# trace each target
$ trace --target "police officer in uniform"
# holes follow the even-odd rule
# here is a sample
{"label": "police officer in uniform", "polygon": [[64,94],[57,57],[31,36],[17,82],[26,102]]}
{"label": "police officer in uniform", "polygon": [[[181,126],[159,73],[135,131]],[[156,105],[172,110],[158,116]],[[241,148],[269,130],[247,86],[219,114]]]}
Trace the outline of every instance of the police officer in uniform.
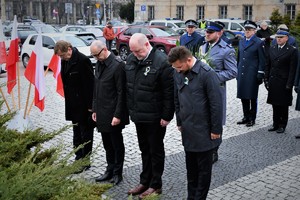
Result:
{"label": "police officer in uniform", "polygon": [[215,21],[215,23],[219,24],[222,28],[221,33],[222,31],[222,34],[221,39],[225,41],[227,43],[231,45],[231,40],[229,40],[226,36],[224,32],[225,26],[225,24],[223,22],[219,21]]}
{"label": "police officer in uniform", "polygon": [[[214,69],[217,75],[221,88],[222,99],[223,109],[222,116],[223,114],[222,121],[222,125],[225,125],[226,119],[226,81],[236,78],[237,74],[237,64],[235,52],[234,48],[222,39],[222,33],[223,27],[219,23],[213,22],[207,22],[207,27],[206,31],[205,36],[206,43],[200,47],[200,54],[203,54],[206,49],[210,49],[207,53],[207,55],[209,62],[208,64]],[[213,163],[218,160],[218,147],[214,149],[213,156]]]}
{"label": "police officer in uniform", "polygon": [[196,21],[191,19],[190,19],[185,22],[187,32],[180,37],[180,45],[183,46],[187,47],[192,53],[195,57],[196,52],[200,51],[199,50],[199,48],[204,42],[204,37],[199,34],[195,31],[198,26]]}
{"label": "police officer in uniform", "polygon": [[[297,48],[287,43],[290,34],[286,31],[278,30],[275,36],[278,45],[270,47],[270,52],[266,67],[266,74],[265,85],[268,90],[268,94],[267,103],[271,104],[273,109],[273,126],[267,131],[275,131],[278,133],[284,133],[288,122],[288,114],[289,106],[291,106],[293,98],[292,93],[292,88],[293,88],[298,59],[298,52]],[[298,102],[296,106],[297,109]]]}
{"label": "police officer in uniform", "polygon": [[237,98],[241,99],[243,110],[243,114],[244,116],[241,121],[238,121],[237,124],[245,124],[249,127],[254,126],[257,112],[257,100],[259,85],[263,82],[265,66],[266,63],[264,47],[264,42],[258,38],[255,34],[257,26],[253,21],[247,20],[244,22],[245,32],[245,37],[239,42],[237,62],[238,64],[237,87]]}

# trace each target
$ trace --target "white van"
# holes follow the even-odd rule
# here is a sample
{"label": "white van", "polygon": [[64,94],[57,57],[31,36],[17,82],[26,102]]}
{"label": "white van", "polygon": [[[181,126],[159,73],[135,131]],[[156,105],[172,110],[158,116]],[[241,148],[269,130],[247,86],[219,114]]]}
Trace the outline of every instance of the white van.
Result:
{"label": "white van", "polygon": [[186,26],[185,27],[185,22],[181,20],[170,20],[164,19],[166,20],[151,20],[149,23],[149,25],[162,26],[168,27],[173,29],[176,30],[181,28],[185,28]]}
{"label": "white van", "polygon": [[225,29],[229,30],[237,34],[239,34],[243,36],[244,36],[244,30],[245,32],[244,24],[245,20],[235,19],[211,19],[206,21],[219,21],[225,24]]}

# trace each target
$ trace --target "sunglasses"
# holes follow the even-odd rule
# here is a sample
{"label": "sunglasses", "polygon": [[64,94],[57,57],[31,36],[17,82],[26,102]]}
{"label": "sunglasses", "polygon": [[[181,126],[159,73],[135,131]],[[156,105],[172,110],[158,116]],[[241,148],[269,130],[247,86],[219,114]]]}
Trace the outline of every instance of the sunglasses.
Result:
{"label": "sunglasses", "polygon": [[104,48],[101,50],[100,51],[98,54],[91,54],[91,56],[96,57],[97,57],[101,54],[104,49]]}

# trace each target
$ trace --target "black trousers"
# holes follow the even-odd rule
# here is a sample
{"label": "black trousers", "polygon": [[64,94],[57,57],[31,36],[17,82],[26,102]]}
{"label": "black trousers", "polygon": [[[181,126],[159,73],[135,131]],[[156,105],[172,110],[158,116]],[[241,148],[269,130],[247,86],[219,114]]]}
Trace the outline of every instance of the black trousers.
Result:
{"label": "black trousers", "polygon": [[106,156],[107,166],[106,171],[114,175],[122,175],[124,161],[125,149],[123,141],[122,130],[121,128],[112,132],[101,132],[103,143],[104,148],[106,152]]}
{"label": "black trousers", "polygon": [[209,189],[211,181],[212,167],[212,154],[213,150],[208,150],[210,151],[202,152],[191,152],[185,151],[186,155],[186,159],[187,179],[188,195],[187,200],[205,200],[207,196]]}
{"label": "black trousers", "polygon": [[279,128],[281,127],[285,129],[287,125],[288,121],[288,106],[284,106],[272,105],[273,109],[273,125],[275,128]]}
{"label": "black trousers", "polygon": [[113,40],[106,40],[106,45],[108,50],[111,51],[112,41]]}
{"label": "black trousers", "polygon": [[257,99],[241,99],[242,104],[243,108],[244,119],[245,117],[247,120],[251,120],[255,121],[257,112]]}
{"label": "black trousers", "polygon": [[162,176],[164,169],[164,162],[165,156],[164,145],[163,141],[166,131],[166,127],[161,127],[159,122],[155,123],[136,123],[136,128],[138,139],[139,145],[142,155],[142,171],[140,175],[140,183],[151,188],[158,189],[162,187]]}
{"label": "black trousers", "polygon": [[92,119],[90,115],[86,121],[72,121],[73,125],[73,144],[74,148],[76,148],[81,145],[85,143],[84,147],[75,152],[76,158],[75,156],[75,160],[77,160],[85,157],[90,155],[92,151],[93,143],[94,121],[93,123]]}

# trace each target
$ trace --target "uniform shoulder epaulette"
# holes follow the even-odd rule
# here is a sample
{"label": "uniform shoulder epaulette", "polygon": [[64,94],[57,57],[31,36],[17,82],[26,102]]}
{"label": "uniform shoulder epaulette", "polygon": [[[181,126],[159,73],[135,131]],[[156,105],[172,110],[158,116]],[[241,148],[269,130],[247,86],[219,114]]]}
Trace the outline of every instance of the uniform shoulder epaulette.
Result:
{"label": "uniform shoulder epaulette", "polygon": [[204,70],[206,71],[210,71],[211,69],[211,67],[206,64],[202,65],[201,65]]}

